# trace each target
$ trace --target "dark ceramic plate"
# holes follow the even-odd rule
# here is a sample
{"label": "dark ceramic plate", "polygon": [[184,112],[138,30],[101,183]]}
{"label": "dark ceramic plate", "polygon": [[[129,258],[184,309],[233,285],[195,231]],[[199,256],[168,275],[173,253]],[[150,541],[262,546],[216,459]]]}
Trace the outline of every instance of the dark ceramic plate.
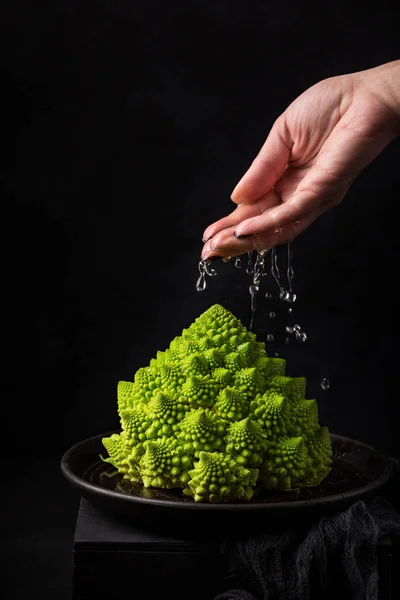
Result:
{"label": "dark ceramic plate", "polygon": [[331,472],[319,486],[291,492],[265,492],[246,503],[221,503],[217,504],[195,503],[192,499],[182,495],[180,490],[164,490],[146,489],[143,485],[130,483],[122,478],[110,464],[101,461],[99,454],[106,455],[101,439],[114,432],[107,432],[77,443],[64,454],[61,461],[61,471],[68,481],[77,488],[81,495],[107,513],[147,529],[153,527],[159,530],[202,532],[213,533],[243,530],[247,532],[252,529],[273,529],[298,525],[342,510],[355,501],[369,497],[387,483],[393,474],[391,461],[371,447],[361,442],[331,433],[333,449],[333,464]]}

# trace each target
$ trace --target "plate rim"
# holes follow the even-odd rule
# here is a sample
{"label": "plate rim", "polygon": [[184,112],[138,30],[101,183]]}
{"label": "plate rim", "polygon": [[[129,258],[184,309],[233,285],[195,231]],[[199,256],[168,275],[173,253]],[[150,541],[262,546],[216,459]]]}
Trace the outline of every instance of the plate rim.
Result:
{"label": "plate rim", "polygon": [[131,495],[104,488],[87,481],[75,473],[71,466],[72,458],[78,454],[79,450],[115,433],[119,434],[121,430],[113,430],[103,433],[94,435],[79,441],[67,449],[61,457],[60,468],[63,475],[68,482],[84,492],[90,492],[94,495],[109,499],[116,499],[125,504],[129,504],[160,507],[159,508],[182,511],[224,511],[228,512],[233,511],[247,512],[252,511],[280,511],[286,509],[299,509],[322,504],[327,505],[333,504],[339,501],[348,500],[361,497],[373,488],[375,490],[379,489],[389,481],[393,474],[393,465],[388,456],[366,443],[350,437],[329,432],[331,439],[339,439],[366,449],[378,458],[382,459],[385,464],[384,472],[375,480],[357,488],[328,496],[298,500],[258,503],[245,503],[229,502],[225,503],[181,502],[177,500],[146,498]]}

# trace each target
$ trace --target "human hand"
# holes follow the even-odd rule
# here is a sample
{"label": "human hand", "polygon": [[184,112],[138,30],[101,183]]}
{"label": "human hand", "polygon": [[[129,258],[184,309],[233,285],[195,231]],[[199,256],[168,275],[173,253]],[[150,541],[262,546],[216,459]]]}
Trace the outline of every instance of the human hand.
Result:
{"label": "human hand", "polygon": [[321,81],[308,89],[295,100],[275,122],[262,148],[250,167],[233,191],[231,198],[237,206],[232,213],[207,227],[203,235],[202,258],[235,256],[254,250],[265,250],[291,241],[312,224],[321,214],[341,203],[354,180],[400,132],[400,59],[369,70],[334,77]]}

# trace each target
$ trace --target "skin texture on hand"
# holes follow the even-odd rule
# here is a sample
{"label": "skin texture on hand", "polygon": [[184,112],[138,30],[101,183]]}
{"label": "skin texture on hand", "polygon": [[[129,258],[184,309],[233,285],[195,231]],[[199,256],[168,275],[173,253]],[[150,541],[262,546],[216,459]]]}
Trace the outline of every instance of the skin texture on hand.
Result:
{"label": "skin texture on hand", "polygon": [[231,197],[236,206],[232,213],[207,227],[203,235],[202,258],[237,256],[253,250],[265,250],[291,241],[307,228],[323,213],[341,203],[354,180],[384,149],[400,132],[400,59],[365,71],[328,78],[312,86],[291,103],[275,122],[263,146],[250,167],[236,186]]}

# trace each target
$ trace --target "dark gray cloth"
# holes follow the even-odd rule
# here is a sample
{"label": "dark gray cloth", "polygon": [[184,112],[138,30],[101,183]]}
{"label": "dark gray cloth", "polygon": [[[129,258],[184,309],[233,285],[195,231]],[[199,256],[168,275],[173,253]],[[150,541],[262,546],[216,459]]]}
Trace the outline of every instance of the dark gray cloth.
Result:
{"label": "dark gray cloth", "polygon": [[224,542],[221,549],[228,561],[234,578],[243,582],[243,589],[233,589],[218,595],[214,600],[328,600],[332,598],[339,600],[379,600],[377,546],[384,536],[400,535],[400,515],[386,499],[376,496],[370,502],[358,501],[342,512],[315,522],[308,530],[292,530],[279,534],[268,534],[232,542]]}

